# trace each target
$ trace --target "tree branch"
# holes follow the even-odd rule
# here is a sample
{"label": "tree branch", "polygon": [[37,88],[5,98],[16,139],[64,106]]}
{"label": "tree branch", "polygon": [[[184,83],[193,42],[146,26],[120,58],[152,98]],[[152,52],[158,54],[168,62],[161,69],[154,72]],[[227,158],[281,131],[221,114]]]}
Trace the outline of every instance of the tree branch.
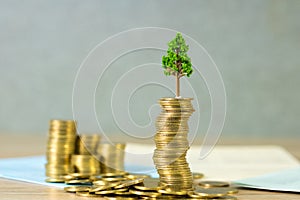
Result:
{"label": "tree branch", "polygon": [[180,73],[179,78],[183,77],[184,76],[186,75],[182,73]]}

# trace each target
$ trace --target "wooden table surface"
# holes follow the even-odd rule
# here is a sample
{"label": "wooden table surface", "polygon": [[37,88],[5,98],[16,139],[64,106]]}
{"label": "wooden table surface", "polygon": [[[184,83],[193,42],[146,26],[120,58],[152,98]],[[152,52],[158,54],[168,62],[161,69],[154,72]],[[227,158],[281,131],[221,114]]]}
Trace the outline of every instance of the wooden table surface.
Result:
{"label": "wooden table surface", "polygon": [[[79,200],[90,199],[85,197],[78,197],[73,194],[65,192],[61,189],[54,188],[45,186],[0,178],[0,200],[14,200],[19,199],[30,200],[39,199],[37,200],[52,199],[74,200],[81,199]],[[0,158],[9,157],[13,157],[33,155],[40,155],[45,153],[46,137],[41,135],[26,135],[22,136],[18,135],[2,135],[0,142]],[[273,192],[257,190],[249,190],[241,189],[240,192],[236,196],[240,200],[300,200],[300,194],[293,193]],[[295,157],[300,158],[300,147],[295,140],[286,141],[282,140],[268,140],[264,142],[261,140],[248,140],[238,142],[237,140],[231,141],[225,141],[221,139],[220,143],[224,145],[225,144],[247,145],[252,144],[275,144],[285,146]]]}

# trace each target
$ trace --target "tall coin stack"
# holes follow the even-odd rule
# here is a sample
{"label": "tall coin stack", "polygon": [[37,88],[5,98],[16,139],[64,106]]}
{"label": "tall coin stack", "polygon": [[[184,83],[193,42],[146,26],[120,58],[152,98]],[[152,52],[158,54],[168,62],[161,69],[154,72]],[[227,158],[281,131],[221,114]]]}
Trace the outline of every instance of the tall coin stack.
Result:
{"label": "tall coin stack", "polygon": [[75,148],[76,134],[76,125],[75,121],[71,120],[51,120],[50,123],[49,133],[48,137],[47,152],[46,151],[47,162],[45,165],[46,170],[46,174],[49,178],[49,181],[55,182],[56,179],[59,183],[63,176],[73,171],[70,161],[71,156],[74,152]]}
{"label": "tall coin stack", "polygon": [[100,173],[100,162],[92,155],[72,155],[71,163],[75,173],[79,173],[79,174],[88,176],[95,175]]}
{"label": "tall coin stack", "polygon": [[160,177],[160,184],[167,186],[166,190],[177,192],[178,191],[187,191],[193,189],[193,181],[192,174],[186,159],[186,154],[189,147],[189,143],[187,139],[188,131],[188,120],[194,111],[193,107],[191,102],[192,98],[163,98],[159,100],[162,110],[161,114],[157,117],[156,126],[157,131],[155,137],[156,148],[154,152],[153,159],[158,173]]}
{"label": "tall coin stack", "polygon": [[77,136],[75,152],[71,159],[71,163],[75,173],[78,173],[82,175],[95,175],[100,173],[100,163],[96,157],[94,157],[95,153],[96,153],[97,147],[100,141],[100,135],[96,134],[82,134],[78,136]]}
{"label": "tall coin stack", "polygon": [[98,145],[97,152],[98,159],[100,160],[101,164],[101,173],[113,173],[120,172],[124,171],[124,160],[125,154],[124,149],[125,151],[126,144],[122,143],[117,143],[111,144],[107,143],[103,143]]}
{"label": "tall coin stack", "polygon": [[84,155],[93,155],[95,154],[99,143],[101,138],[100,135],[96,134],[82,134],[77,137],[76,146],[76,150],[75,154]]}

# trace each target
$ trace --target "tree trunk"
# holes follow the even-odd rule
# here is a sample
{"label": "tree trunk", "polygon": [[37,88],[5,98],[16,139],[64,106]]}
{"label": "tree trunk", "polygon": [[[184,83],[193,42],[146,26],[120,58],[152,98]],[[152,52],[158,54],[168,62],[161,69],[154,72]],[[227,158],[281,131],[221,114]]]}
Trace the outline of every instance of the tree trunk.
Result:
{"label": "tree trunk", "polygon": [[180,86],[181,70],[181,64],[178,53],[179,51],[179,49],[176,49],[177,58],[176,65],[178,69],[178,72],[176,74],[176,96],[177,98],[180,97]]}
{"label": "tree trunk", "polygon": [[176,97],[180,97],[180,77],[179,73],[177,73],[176,78]]}

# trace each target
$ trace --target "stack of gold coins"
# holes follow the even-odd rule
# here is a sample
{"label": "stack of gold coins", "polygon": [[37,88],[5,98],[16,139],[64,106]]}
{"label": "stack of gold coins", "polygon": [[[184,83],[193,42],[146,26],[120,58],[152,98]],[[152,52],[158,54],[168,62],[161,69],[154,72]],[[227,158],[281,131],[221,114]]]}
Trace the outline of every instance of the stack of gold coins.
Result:
{"label": "stack of gold coins", "polygon": [[155,138],[156,148],[154,152],[153,159],[158,173],[160,177],[160,184],[168,186],[164,190],[171,193],[173,192],[188,191],[193,189],[193,177],[186,159],[186,154],[189,147],[189,143],[187,139],[188,131],[188,119],[194,111],[191,101],[191,98],[162,98],[159,102],[162,109],[161,114],[157,117],[156,124],[157,131]]}
{"label": "stack of gold coins", "polygon": [[100,141],[100,135],[96,134],[82,134],[77,137],[76,146],[76,154],[85,155],[93,155],[96,153],[97,147]]}
{"label": "stack of gold coins", "polygon": [[98,160],[92,155],[72,155],[71,162],[75,173],[79,173],[81,175],[95,175],[100,173],[100,164]]}
{"label": "stack of gold coins", "polygon": [[62,182],[62,176],[66,175],[71,172],[72,172],[72,168],[70,164],[70,158],[73,153],[75,149],[76,133],[76,125],[75,121],[71,120],[51,120],[50,123],[49,133],[48,140],[46,156],[47,158],[47,163],[45,164],[46,172],[46,176],[49,176],[48,182]]}
{"label": "stack of gold coins", "polygon": [[124,143],[116,143],[112,144],[106,143],[101,143],[103,144],[99,144],[97,150],[97,156],[99,159],[101,163],[101,173],[113,173],[117,172],[124,171],[124,157],[125,153],[124,150],[126,146]]}

